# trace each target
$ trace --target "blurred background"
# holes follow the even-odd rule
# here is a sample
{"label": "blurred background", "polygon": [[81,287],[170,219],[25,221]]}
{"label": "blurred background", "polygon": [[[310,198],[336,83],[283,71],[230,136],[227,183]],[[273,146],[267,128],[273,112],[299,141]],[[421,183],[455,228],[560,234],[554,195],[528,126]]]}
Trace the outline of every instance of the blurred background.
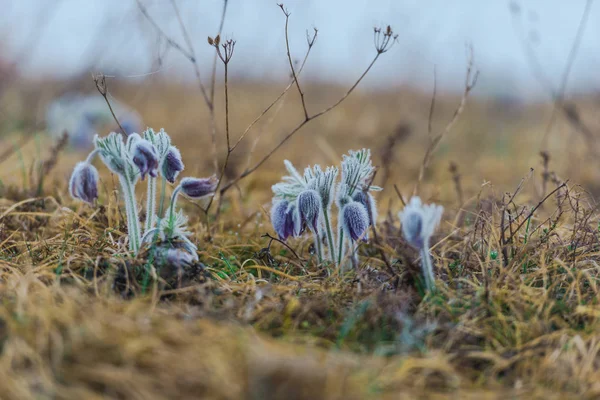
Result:
{"label": "blurred background", "polygon": [[[487,180],[503,189],[512,187],[533,168],[539,181],[542,171],[541,150],[550,155],[549,169],[558,176],[577,180],[593,193],[600,192],[597,137],[600,131],[600,8],[591,1],[534,0],[485,2],[469,0],[459,2],[402,0],[288,0],[284,7],[290,12],[289,35],[292,57],[298,68],[307,50],[306,33],[318,29],[317,39],[300,78],[310,115],[336,102],[361,75],[375,55],[373,27],[390,25],[398,36],[395,45],[379,59],[352,95],[334,111],[306,125],[254,174],[242,182],[253,187],[268,189],[282,173],[281,162],[286,157],[302,166],[309,163],[333,164],[350,148],[371,147],[377,165],[387,168],[377,178],[408,192],[416,177],[431,136],[443,131],[461,101],[471,46],[478,80],[457,123],[438,146],[426,177],[426,189],[431,197],[448,201],[454,196],[449,164],[457,166],[467,193],[476,193]],[[196,71],[210,94],[215,50],[206,41],[218,33],[225,6],[221,38],[236,40],[235,51],[228,68],[231,135],[234,142],[290,82],[285,35],[285,16],[273,0],[88,0],[0,0],[0,138],[2,145],[0,177],[4,182],[25,182],[29,166],[67,131],[70,138],[70,153],[89,150],[89,141],[94,133],[105,134],[116,128],[103,97],[99,94],[91,74],[105,74],[110,103],[126,131],[166,128],[181,149],[190,174],[208,175],[214,171],[210,113],[199,88]],[[303,111],[294,87],[250,130],[233,154],[227,175],[230,180],[260,160],[303,119]],[[223,64],[216,62],[214,113],[219,161],[226,155]],[[56,182],[62,186],[74,162],[68,156],[60,160]],[[429,119],[434,82],[437,96],[433,116]]]}

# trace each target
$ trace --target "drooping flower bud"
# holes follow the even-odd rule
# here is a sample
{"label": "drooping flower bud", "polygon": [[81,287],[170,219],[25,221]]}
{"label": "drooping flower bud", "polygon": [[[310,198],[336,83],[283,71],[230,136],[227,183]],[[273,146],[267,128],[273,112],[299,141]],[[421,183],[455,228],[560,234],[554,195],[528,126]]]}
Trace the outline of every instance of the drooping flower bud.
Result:
{"label": "drooping flower bud", "polygon": [[297,199],[298,205],[298,209],[301,222],[306,224],[313,232],[318,233],[319,229],[319,220],[321,213],[321,199],[317,191],[311,189],[303,191],[299,194]]}
{"label": "drooping flower bud", "polygon": [[299,219],[295,203],[290,204],[287,200],[278,200],[273,206],[271,212],[271,219],[273,227],[281,240],[285,240],[289,237],[297,236],[299,233]]}
{"label": "drooping flower bud", "polygon": [[161,169],[161,173],[164,178],[171,183],[174,183],[178,175],[184,168],[184,166],[181,155],[178,149],[174,146],[170,146],[164,159],[162,163]]}
{"label": "drooping flower bud", "polygon": [[342,213],[342,218],[343,228],[346,235],[355,241],[362,237],[365,233],[369,226],[369,217],[365,208],[362,204],[355,201],[352,201],[344,206]]}
{"label": "drooping flower bud", "polygon": [[93,204],[94,200],[98,198],[98,193],[97,184],[99,179],[99,175],[97,170],[94,166],[87,162],[79,162],[75,167],[70,179],[69,186],[69,194],[75,199],[84,201],[90,204]]}
{"label": "drooping flower bud", "polygon": [[[156,148],[148,140],[140,138],[138,134],[138,138],[133,143],[131,150],[131,155],[133,163],[137,166],[140,172],[143,181],[147,173],[153,177],[157,177],[157,171],[159,162]],[[136,133],[129,136],[137,135]]]}
{"label": "drooping flower bud", "polygon": [[376,202],[373,196],[368,192],[361,190],[354,193],[353,200],[363,205],[368,214],[369,218],[369,226],[373,226],[377,219],[377,207]]}
{"label": "drooping flower bud", "polygon": [[197,178],[187,177],[182,179],[180,183],[181,191],[186,197],[193,199],[200,199],[211,194],[216,190],[218,183],[218,178],[214,175],[208,178]]}

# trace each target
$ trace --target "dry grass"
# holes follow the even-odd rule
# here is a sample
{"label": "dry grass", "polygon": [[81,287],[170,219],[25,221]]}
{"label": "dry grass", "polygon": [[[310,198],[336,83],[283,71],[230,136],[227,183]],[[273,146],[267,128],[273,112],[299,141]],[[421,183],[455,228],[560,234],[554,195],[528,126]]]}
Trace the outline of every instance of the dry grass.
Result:
{"label": "dry grass", "polygon": [[[393,184],[406,196],[412,192],[427,143],[428,96],[409,89],[399,92],[359,92],[331,114],[307,127],[264,166],[228,194],[220,220],[211,224],[210,240],[202,215],[193,204],[186,204],[202,263],[182,272],[166,268],[147,290],[139,283],[144,260],[128,258],[124,238],[125,224],[110,175],[103,176],[99,206],[91,209],[68,199],[65,181],[79,154],[62,154],[57,158],[42,149],[51,147],[49,140],[31,141],[1,165],[0,259],[0,392],[3,398],[75,398],[336,399],[403,398],[597,398],[600,394],[600,333],[598,219],[592,195],[571,182],[581,183],[590,193],[598,193],[597,168],[583,167],[586,143],[563,122],[558,122],[551,143],[546,196],[567,178],[571,180],[531,213],[542,197],[542,169],[538,152],[548,105],[521,105],[505,108],[484,99],[473,99],[453,132],[440,144],[420,190],[422,197],[443,203],[447,211],[433,247],[439,293],[425,296],[421,288],[417,255],[400,237],[396,213],[401,208]],[[342,276],[319,265],[309,251],[309,238],[290,241],[298,256],[262,235],[271,231],[268,213],[271,185],[282,176],[281,159],[288,158],[298,165],[335,162],[348,148],[371,147],[382,170],[376,179],[388,179],[380,201],[379,248],[372,241],[361,248],[361,269]],[[212,173],[207,115],[197,91],[159,82],[140,86],[112,81],[115,94],[139,108],[149,126],[166,128],[182,151],[190,175]],[[253,130],[233,159],[231,175],[244,169],[248,157],[260,158],[303,116],[294,95],[290,95],[280,113]],[[278,92],[272,87],[233,81],[230,102],[233,141]],[[22,84],[6,93],[9,114],[27,120],[36,110],[19,110],[32,86]],[[306,87],[309,108],[318,109],[337,97],[339,87]],[[433,130],[442,130],[459,99],[440,95]],[[48,159],[54,166],[38,196],[33,164]],[[449,162],[456,162],[465,204],[459,204]],[[40,108],[58,86],[38,83]],[[396,276],[389,276],[379,252],[391,260]],[[591,108],[596,100],[582,98],[579,109]],[[252,142],[260,133],[261,139],[251,155]]]}

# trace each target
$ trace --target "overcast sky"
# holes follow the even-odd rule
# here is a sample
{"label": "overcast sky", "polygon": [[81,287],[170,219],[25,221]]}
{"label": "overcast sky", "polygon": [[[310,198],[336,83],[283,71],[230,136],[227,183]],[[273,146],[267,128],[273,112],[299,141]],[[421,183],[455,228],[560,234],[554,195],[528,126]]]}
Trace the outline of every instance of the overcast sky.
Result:
{"label": "overcast sky", "polygon": [[[523,39],[529,42],[545,75],[554,87],[558,87],[586,4],[585,0],[516,0],[517,7],[511,7],[508,0],[288,0],[284,3],[290,12],[290,38],[294,58],[301,58],[306,48],[305,30],[317,26],[320,35],[305,71],[307,76],[349,83],[360,74],[374,55],[372,31],[374,26],[390,24],[399,35],[398,43],[382,58],[366,81],[366,85],[389,85],[409,82],[430,90],[435,65],[439,87],[452,90],[460,89],[463,83],[466,60],[465,44],[470,44],[474,47],[476,64],[481,73],[478,90],[482,93],[529,95],[547,93],[551,89],[541,86],[523,50]],[[62,76],[93,71],[139,79],[139,75],[151,73],[176,79],[194,78],[189,62],[173,49],[164,54],[165,44],[158,41],[156,32],[141,15],[134,0],[1,0],[0,43],[7,59],[22,59],[20,70],[27,74],[52,74]],[[283,31],[285,19],[274,0],[229,0],[223,36],[233,38],[238,42],[231,70],[233,74],[264,78],[285,78],[288,73]],[[589,17],[569,79],[568,91],[600,90],[600,5],[592,4]],[[209,68],[211,50],[205,39],[217,31],[223,0],[177,0],[185,24],[191,37],[203,72]],[[184,43],[170,0],[142,0],[157,23],[177,42]]]}

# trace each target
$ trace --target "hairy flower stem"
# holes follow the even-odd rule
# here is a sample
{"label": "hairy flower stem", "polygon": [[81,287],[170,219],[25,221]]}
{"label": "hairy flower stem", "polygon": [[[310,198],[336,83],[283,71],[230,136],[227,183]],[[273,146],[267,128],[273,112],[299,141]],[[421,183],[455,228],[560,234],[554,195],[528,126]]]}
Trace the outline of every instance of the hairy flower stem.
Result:
{"label": "hairy flower stem", "polygon": [[168,219],[168,229],[169,231],[167,236],[170,237],[173,233],[175,217],[174,208],[175,210],[175,205],[177,201],[179,193],[181,190],[181,185],[178,185],[172,194],[170,203]]}
{"label": "hairy flower stem", "polygon": [[341,265],[344,254],[344,234],[342,230],[340,228],[339,236],[338,255],[338,260],[337,264],[340,265]]}
{"label": "hairy flower stem", "polygon": [[433,270],[431,258],[429,251],[429,245],[430,244],[426,243],[421,250],[422,266],[426,285],[427,291],[431,292],[435,291],[435,279],[433,274]]}
{"label": "hairy flower stem", "polygon": [[91,164],[96,155],[99,154],[100,151],[97,149],[95,149],[88,155],[85,161],[86,163]]}
{"label": "hairy flower stem", "polygon": [[326,233],[327,237],[330,256],[331,260],[335,263],[336,262],[335,251],[333,234],[332,233],[330,220],[329,215],[327,208],[323,208],[323,215],[325,222]]}
{"label": "hairy flower stem", "polygon": [[146,213],[145,228],[144,233],[150,231],[153,227],[156,216],[156,180],[158,180],[154,177],[149,177],[148,181],[147,192],[147,200]]}
{"label": "hairy flower stem", "polygon": [[313,232],[314,241],[318,257],[319,263],[322,263],[323,261],[322,246],[319,234],[317,232]]}
{"label": "hairy flower stem", "polygon": [[118,176],[122,187],[124,200],[126,205],[129,240],[130,240],[130,248],[136,255],[140,247],[140,229],[138,212],[135,199],[135,192],[131,180],[123,176]]}
{"label": "hairy flower stem", "polygon": [[159,219],[164,217],[164,205],[166,194],[166,184],[167,180],[163,177],[162,176],[161,183],[160,201],[159,203],[158,213],[157,215]]}
{"label": "hairy flower stem", "polygon": [[350,241],[351,255],[351,259],[352,265],[355,270],[358,270],[359,261],[358,254],[358,246],[356,242],[352,240]]}

